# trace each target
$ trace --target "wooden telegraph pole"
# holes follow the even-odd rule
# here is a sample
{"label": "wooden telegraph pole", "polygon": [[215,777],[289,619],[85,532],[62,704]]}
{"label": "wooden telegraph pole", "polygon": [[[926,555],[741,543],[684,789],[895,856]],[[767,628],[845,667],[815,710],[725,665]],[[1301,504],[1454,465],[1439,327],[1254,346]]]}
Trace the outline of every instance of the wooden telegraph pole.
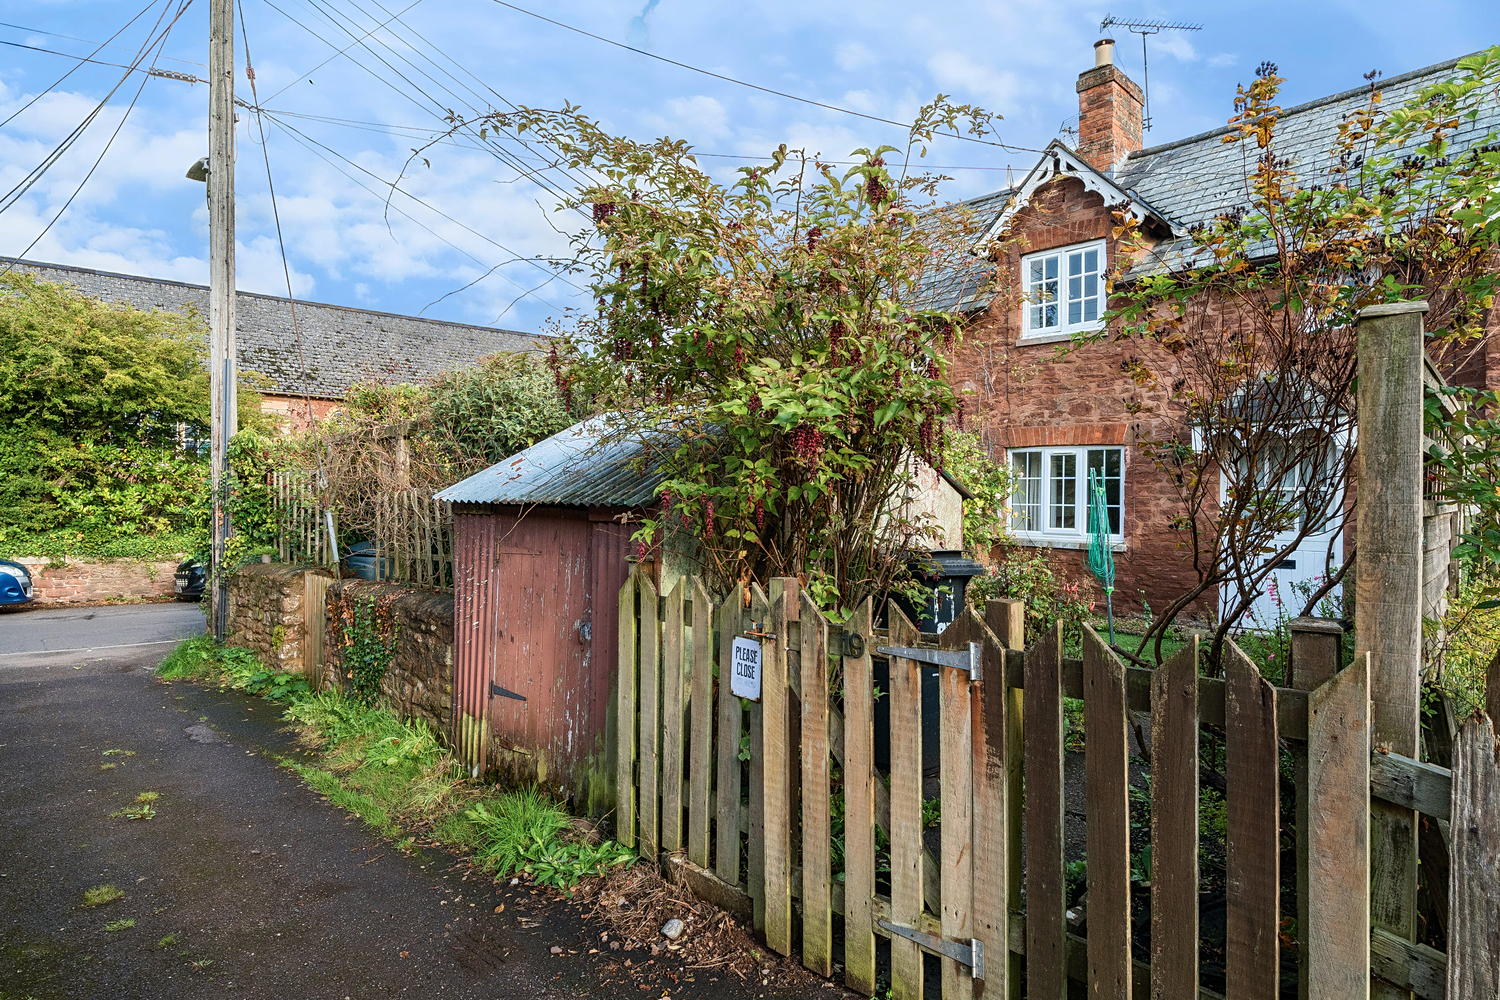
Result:
{"label": "wooden telegraph pole", "polygon": [[212,551],[210,571],[212,633],[223,642],[229,621],[224,546],[232,528],[225,501],[229,469],[227,444],[236,431],[235,264],[235,135],[233,60],[233,0],[210,0],[210,100],[209,117],[210,141],[208,189],[210,282],[209,287],[211,413],[211,478],[213,502]]}
{"label": "wooden telegraph pole", "polygon": [[[1420,679],[1422,660],[1423,315],[1429,310],[1426,301],[1371,306],[1360,313],[1358,332],[1358,481],[1355,652],[1370,654],[1371,743],[1374,748],[1414,758],[1418,756]],[[1410,942],[1416,940],[1417,834],[1415,811],[1379,800],[1371,800],[1371,925]],[[1376,979],[1369,994],[1376,1000],[1410,998],[1411,992]]]}

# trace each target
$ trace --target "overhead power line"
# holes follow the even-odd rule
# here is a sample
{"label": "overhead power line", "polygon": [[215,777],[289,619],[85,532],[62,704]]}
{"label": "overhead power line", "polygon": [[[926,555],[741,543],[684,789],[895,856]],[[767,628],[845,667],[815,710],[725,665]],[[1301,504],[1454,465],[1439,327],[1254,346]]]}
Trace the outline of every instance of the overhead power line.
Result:
{"label": "overhead power line", "polygon": [[[71,76],[82,65],[80,61],[50,85],[35,95],[3,121],[0,121],[0,128],[4,127]],[[138,20],[156,6],[156,0],[148,0],[148,4],[112,35],[107,41],[112,41],[120,35]],[[102,44],[89,55],[96,55],[104,48]]]}
{"label": "overhead power line", "polygon": [[[6,195],[0,211],[11,208],[80,137],[147,54],[154,48],[153,66],[172,29],[191,4],[192,0],[181,0],[175,16],[156,34],[171,5],[168,0],[153,30],[154,38],[149,38],[141,48],[134,63],[120,79],[106,96],[74,131],[36,168]],[[68,209],[92,177],[128,120],[150,78],[149,73],[142,80],[120,120],[95,161],[64,204],[16,259],[24,259]],[[8,272],[15,265],[13,261],[0,273]]]}
{"label": "overhead power line", "polygon": [[[84,44],[97,46],[96,50],[104,48],[111,48],[121,51],[130,51],[127,47],[102,43],[98,43],[85,39],[36,28],[28,27],[0,21],[0,27],[5,27],[25,32],[80,42]],[[160,59],[196,66],[206,69],[206,64],[174,57],[160,56]]]}
{"label": "overhead power line", "polygon": [[[499,5],[606,44],[649,58],[726,82],[790,100],[884,124],[892,125],[910,131],[911,124],[888,119],[788,93],[745,81],[663,56],[590,32],[501,0],[491,0]],[[996,147],[1015,152],[1044,152],[1044,150],[1012,145],[962,134],[945,132],[940,134],[946,137]]]}
{"label": "overhead power line", "polygon": [[109,62],[5,40],[0,40],[1,45],[72,59],[78,62],[114,68],[124,69],[132,73],[143,73],[149,76],[178,80],[183,82],[196,83],[205,82],[194,75],[163,69],[153,66],[143,69],[137,66]]}

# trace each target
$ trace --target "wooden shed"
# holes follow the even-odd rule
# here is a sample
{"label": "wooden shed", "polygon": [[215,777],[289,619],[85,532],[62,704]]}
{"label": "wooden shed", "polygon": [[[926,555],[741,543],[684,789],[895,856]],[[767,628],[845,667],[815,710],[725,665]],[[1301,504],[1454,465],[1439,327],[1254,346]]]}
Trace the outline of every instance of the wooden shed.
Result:
{"label": "wooden shed", "polygon": [[614,789],[605,749],[612,746],[611,687],[616,673],[618,594],[631,569],[638,515],[653,502],[660,477],[640,472],[642,443],[612,437],[606,417],[596,417],[563,431],[437,494],[438,499],[453,502],[455,530],[454,727],[456,749],[475,775],[496,772],[509,781],[538,782],[573,800],[576,809],[599,812],[607,808]]}

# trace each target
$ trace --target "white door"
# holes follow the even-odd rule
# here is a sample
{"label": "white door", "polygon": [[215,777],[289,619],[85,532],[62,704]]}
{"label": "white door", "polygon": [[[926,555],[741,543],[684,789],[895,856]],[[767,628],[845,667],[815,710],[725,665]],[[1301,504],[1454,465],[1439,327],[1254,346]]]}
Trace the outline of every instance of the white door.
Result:
{"label": "white door", "polygon": [[[1272,550],[1261,557],[1261,563],[1277,561],[1251,606],[1236,624],[1236,628],[1273,630],[1283,620],[1299,615],[1309,596],[1321,587],[1329,570],[1328,559],[1331,543],[1333,556],[1332,571],[1337,572],[1343,558],[1341,518],[1324,518],[1324,525],[1310,532],[1286,555],[1277,560],[1275,556],[1294,541],[1301,530],[1300,523],[1274,535],[1270,543]],[[1343,489],[1331,488],[1327,481],[1315,479],[1319,471],[1309,463],[1288,471],[1274,487],[1291,497],[1304,497],[1309,490],[1330,495],[1327,509],[1337,511],[1343,507]],[[1227,616],[1238,603],[1239,595],[1234,583],[1227,583],[1220,588],[1220,615]],[[1335,588],[1321,604],[1326,608],[1339,608],[1341,587]],[[1268,455],[1267,464],[1280,467],[1281,454]],[[1221,501],[1226,498],[1225,481],[1221,476]],[[1261,489],[1271,485],[1262,481]]]}

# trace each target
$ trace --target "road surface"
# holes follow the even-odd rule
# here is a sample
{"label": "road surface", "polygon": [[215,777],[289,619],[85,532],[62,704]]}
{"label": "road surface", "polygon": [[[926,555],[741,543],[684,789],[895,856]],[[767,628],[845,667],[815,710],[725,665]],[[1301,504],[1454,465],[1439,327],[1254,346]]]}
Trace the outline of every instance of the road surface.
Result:
{"label": "road surface", "polygon": [[[626,952],[587,954],[601,932],[567,904],[491,881],[440,850],[404,854],[310,790],[273,759],[297,754],[275,704],[235,693],[159,681],[150,673],[177,637],[202,630],[197,606],[150,606],[27,612],[0,618],[0,928],[0,998],[233,998],[362,1000],[389,996],[486,998],[787,996],[781,991],[719,981],[713,973],[664,968],[637,950],[633,969],[622,965]],[[144,792],[157,792],[153,819],[132,821],[117,814]],[[83,906],[86,889],[114,885],[124,897],[97,908]]]}

